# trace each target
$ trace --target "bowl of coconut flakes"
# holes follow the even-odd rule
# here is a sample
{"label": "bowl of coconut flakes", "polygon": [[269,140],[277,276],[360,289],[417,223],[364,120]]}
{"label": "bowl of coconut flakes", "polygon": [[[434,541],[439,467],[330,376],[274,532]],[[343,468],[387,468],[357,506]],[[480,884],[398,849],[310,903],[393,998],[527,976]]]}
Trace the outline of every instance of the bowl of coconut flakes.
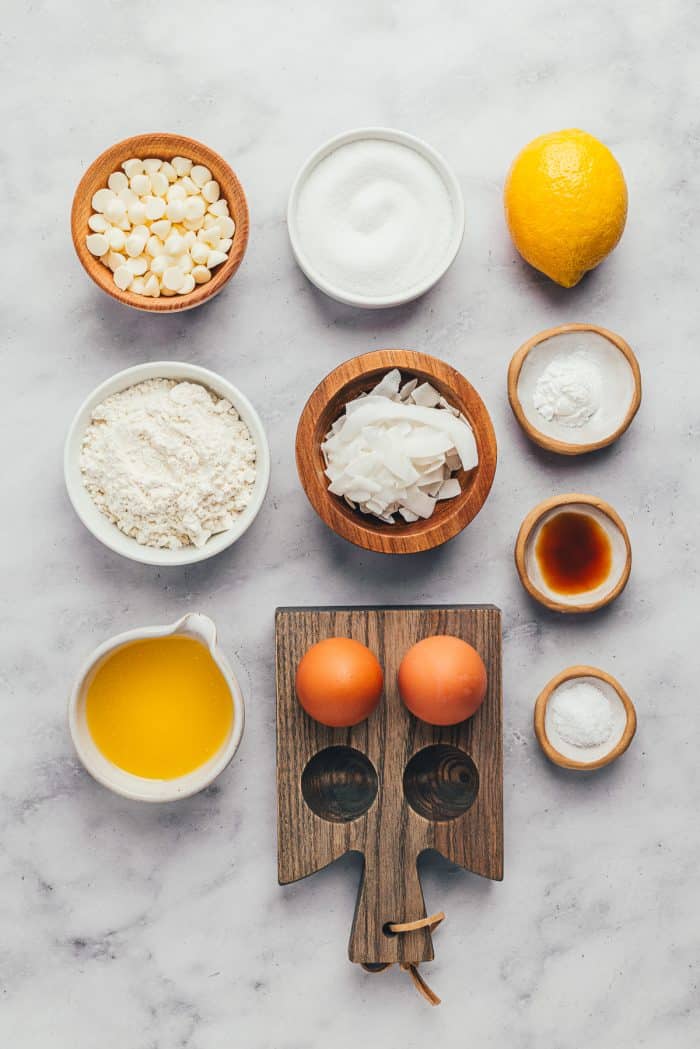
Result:
{"label": "bowl of coconut flakes", "polygon": [[440,359],[410,349],[377,350],[346,361],[331,372],[312,393],[300,417],[296,438],[297,469],[307,497],[322,520],[340,536],[366,549],[393,554],[414,553],[434,548],[456,536],[475,518],[489,495],[495,472],[497,455],[495,432],[488,412],[476,389],[455,369]]}
{"label": "bowl of coconut flakes", "polygon": [[243,393],[221,376],[202,367],[175,362],[154,362],[123,370],[96,388],[80,406],[70,427],[64,448],[64,473],[68,494],[74,509],[88,530],[108,548],[133,560],[152,565],[182,565],[204,560],[229,547],[249,528],[262,506],[269,482],[270,464],[269,445],[260,417]]}

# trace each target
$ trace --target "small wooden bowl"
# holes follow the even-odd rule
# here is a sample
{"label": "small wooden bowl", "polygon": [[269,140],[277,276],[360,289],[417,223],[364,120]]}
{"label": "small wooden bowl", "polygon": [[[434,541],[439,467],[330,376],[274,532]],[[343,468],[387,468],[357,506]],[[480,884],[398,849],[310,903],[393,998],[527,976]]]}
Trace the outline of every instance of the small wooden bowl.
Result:
{"label": "small wooden bowl", "polygon": [[[555,764],[563,768],[581,771],[589,771],[603,767],[611,763],[627,750],[636,732],[637,720],[635,708],[629,696],[616,679],[600,669],[584,665],[575,665],[564,670],[553,678],[540,693],[536,701],[534,711],[534,730],[539,743],[547,758]],[[616,694],[622,704],[626,716],[623,730],[618,741],[607,753],[593,761],[587,762],[578,761],[563,754],[552,745],[546,731],[546,715],[548,702],[555,690],[565,683],[579,678],[594,678],[601,682]]]}
{"label": "small wooden bowl", "polygon": [[[331,372],[312,393],[301,414],[296,437],[296,458],[299,477],[311,504],[323,521],[340,536],[363,548],[384,553],[409,554],[437,547],[455,536],[470,523],[484,504],[493,482],[497,458],[496,436],[489,414],[477,392],[459,372],[441,360],[415,351],[399,349],[384,349],[358,356],[342,364]],[[473,429],[479,457],[478,465],[473,470],[456,474],[462,489],[460,496],[439,503],[430,519],[411,523],[389,525],[351,508],[340,498],[329,492],[320,446],[331,425],[343,412],[346,403],[376,385],[384,374],[394,368],[400,369],[403,378],[416,377],[433,385],[450,403],[464,414]]]}
{"label": "small wooden bowl", "polygon": [[[539,446],[549,451],[568,456],[575,456],[588,453],[610,445],[628,429],[640,406],[642,393],[641,374],[637,358],[628,343],[620,336],[605,328],[587,324],[566,324],[540,332],[527,341],[516,351],[509,365],[507,385],[509,402],[519,424],[530,439]],[[532,423],[524,409],[519,394],[519,385],[522,369],[530,353],[544,342],[558,336],[584,332],[593,333],[611,343],[625,358],[631,373],[633,387],[627,410],[619,425],[599,440],[586,443],[577,443],[560,440],[545,433]]]}
{"label": "small wooden bowl", "polygon": [[[196,140],[176,134],[156,133],[133,136],[117,143],[102,153],[88,168],[79,183],[74,196],[71,214],[71,231],[76,253],[86,272],[99,287],[119,302],[143,311],[169,313],[191,309],[210,299],[219,292],[238,269],[246,250],[249,232],[249,214],[244,191],[235,173],[219,154]],[[221,188],[221,197],[227,201],[236,228],[228,259],[214,270],[210,282],[195,287],[189,294],[152,298],[119,289],[114,282],[112,272],[87,250],[86,239],[89,232],[88,220],[93,211],[91,202],[95,191],[106,186],[109,175],[119,169],[122,162],[134,156],[142,158],[153,157],[169,161],[175,156],[184,156],[208,167]]]}
{"label": "small wooden bowl", "polygon": [[[521,582],[530,595],[541,604],[553,611],[571,614],[589,613],[604,607],[618,597],[627,584],[631,570],[632,559],[631,546],[628,533],[623,521],[610,504],[598,498],[578,493],[569,493],[546,500],[539,504],[525,517],[518,534],[514,552],[516,568]],[[613,567],[618,561],[618,573],[614,585],[589,602],[577,601],[574,596],[568,598],[555,596],[553,591],[545,592],[532,578],[530,551],[532,540],[544,518],[552,515],[551,511],[569,509],[575,510],[577,506],[591,509],[592,516],[605,526],[613,547]],[[619,542],[616,550],[616,540],[619,536]]]}

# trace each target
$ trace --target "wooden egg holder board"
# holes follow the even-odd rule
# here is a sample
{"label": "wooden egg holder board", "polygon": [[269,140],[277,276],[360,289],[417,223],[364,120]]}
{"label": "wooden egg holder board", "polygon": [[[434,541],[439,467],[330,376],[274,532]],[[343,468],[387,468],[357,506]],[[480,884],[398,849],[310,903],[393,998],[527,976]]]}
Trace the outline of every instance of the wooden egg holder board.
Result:
{"label": "wooden egg holder board", "polygon": [[[279,884],[289,884],[317,872],[350,850],[364,855],[364,868],[349,944],[349,960],[373,967],[391,963],[416,964],[433,959],[432,935],[427,927],[399,935],[386,931],[388,923],[416,920],[427,916],[416,862],[423,851],[432,848],[457,865],[494,880],[503,879],[501,615],[494,606],[427,606],[419,607],[323,608],[279,608],[276,613],[278,846]],[[433,727],[411,716],[400,699],[397,682],[400,659],[414,643],[433,634],[453,634],[472,644],[484,659],[488,674],[488,691],[480,710],[470,719],[450,728]],[[329,729],[307,716],[296,699],[294,683],[297,664],[312,644],[330,636],[350,636],[368,646],[377,656],[384,670],[384,692],[378,708],[365,722],[348,729]]]}

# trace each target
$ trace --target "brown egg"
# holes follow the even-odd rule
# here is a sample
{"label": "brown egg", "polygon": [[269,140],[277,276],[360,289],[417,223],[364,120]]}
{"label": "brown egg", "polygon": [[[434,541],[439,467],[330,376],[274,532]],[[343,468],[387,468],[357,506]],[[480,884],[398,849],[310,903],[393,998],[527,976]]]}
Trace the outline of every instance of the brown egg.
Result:
{"label": "brown egg", "polygon": [[366,719],[377,706],[383,689],[383,673],[377,658],[366,646],[355,640],[344,637],[332,637],[317,643],[306,652],[298,665],[295,684],[297,696],[304,710],[316,720],[329,727],[349,727]]}
{"label": "brown egg", "polygon": [[410,648],[401,662],[398,678],[399,689],[403,702],[412,714],[430,724],[443,726],[454,725],[470,717],[478,710],[485,696],[487,685],[487,672],[481,657],[473,647],[461,639],[447,635],[436,635],[424,639]]}

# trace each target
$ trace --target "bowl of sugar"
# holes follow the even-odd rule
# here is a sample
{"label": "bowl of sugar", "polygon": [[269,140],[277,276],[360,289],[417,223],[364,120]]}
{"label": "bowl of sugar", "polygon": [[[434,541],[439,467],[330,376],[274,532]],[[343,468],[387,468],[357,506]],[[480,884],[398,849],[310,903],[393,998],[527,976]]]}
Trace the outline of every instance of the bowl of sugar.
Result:
{"label": "bowl of sugar", "polygon": [[636,711],[631,699],[620,683],[608,673],[592,666],[576,665],[563,670],[548,683],[537,698],[534,711],[534,730],[540,746],[549,760],[562,768],[578,771],[591,771],[609,765],[627,750],[635,734],[637,725]]}
{"label": "bowl of sugar", "polygon": [[353,130],[336,136],[316,150],[303,165],[294,182],[289,197],[287,219],[292,250],[302,271],[316,287],[339,302],[372,310],[404,304],[427,292],[445,273],[459,252],[464,230],[464,203],[458,179],[444,158],[420,138],[392,129],[372,127]]}

